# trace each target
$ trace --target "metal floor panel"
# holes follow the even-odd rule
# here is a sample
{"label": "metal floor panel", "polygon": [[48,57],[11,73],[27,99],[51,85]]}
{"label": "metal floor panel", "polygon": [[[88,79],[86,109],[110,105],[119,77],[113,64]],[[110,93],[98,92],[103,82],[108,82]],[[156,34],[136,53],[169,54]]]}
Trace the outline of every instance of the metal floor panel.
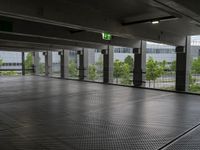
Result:
{"label": "metal floor panel", "polygon": [[199,150],[200,148],[200,127],[199,127],[193,131],[189,133],[188,134],[166,148],[166,150],[191,150],[189,149],[194,150]]}
{"label": "metal floor panel", "polygon": [[[30,150],[34,149],[71,150],[136,150],[141,149],[154,150],[162,148],[175,149],[198,149],[200,141],[198,142],[200,128],[183,137],[179,137],[181,135],[196,125],[200,123],[200,96],[195,95],[179,94],[174,93],[133,88],[84,82],[29,76],[31,77],[0,77],[0,150]],[[176,143],[169,144],[178,137]]]}

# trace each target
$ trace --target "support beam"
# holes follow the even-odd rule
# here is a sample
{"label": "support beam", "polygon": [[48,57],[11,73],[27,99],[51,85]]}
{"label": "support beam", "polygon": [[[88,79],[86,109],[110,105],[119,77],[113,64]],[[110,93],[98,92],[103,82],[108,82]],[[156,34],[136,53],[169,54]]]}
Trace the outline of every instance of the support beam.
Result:
{"label": "support beam", "polygon": [[84,63],[83,66],[84,64],[84,79],[87,78],[88,74],[88,68],[89,68],[88,64],[89,66],[88,61],[88,49],[84,48],[83,51],[83,57],[84,61],[83,59]]}
{"label": "support beam", "polygon": [[113,78],[114,64],[114,50],[113,46],[109,45],[108,48],[108,53],[109,57],[108,55],[109,59],[109,83],[113,83]]}
{"label": "support beam", "polygon": [[69,67],[68,69],[69,59],[69,50],[63,50],[64,58],[64,62],[63,66],[64,68],[64,78],[67,78],[69,73]]}
{"label": "support beam", "polygon": [[142,47],[133,49],[134,57],[134,67],[133,74],[134,72],[133,78],[133,82],[134,86],[139,87],[139,86],[143,86],[144,84],[145,79],[145,75],[144,73],[146,69],[146,41],[141,41],[141,46]]}
{"label": "support beam", "polygon": [[133,82],[134,86],[138,87],[142,85],[142,55],[139,48],[135,48],[134,50],[133,48],[134,58],[134,63],[133,78]]}
{"label": "support beam", "polygon": [[79,57],[79,80],[84,80],[84,75],[85,77],[84,72],[84,50],[81,50],[77,52]]}
{"label": "support beam", "polygon": [[113,46],[108,45],[108,48],[103,50],[102,49],[103,59],[103,82],[106,83],[112,82],[113,78],[113,54],[114,54],[113,50]]}
{"label": "support beam", "polygon": [[107,49],[103,49],[101,52],[103,55],[103,83],[108,83],[109,81],[109,63],[108,50]]}
{"label": "support beam", "polygon": [[22,52],[22,75],[25,76],[25,52]]}
{"label": "support beam", "polygon": [[60,56],[60,74],[61,78],[64,78],[65,74],[64,76],[64,50],[58,52]]}
{"label": "support beam", "polygon": [[34,71],[34,75],[39,75],[39,58],[40,60],[39,56],[39,52],[34,52],[33,55],[33,59],[34,69],[33,67]]}
{"label": "support beam", "polygon": [[141,47],[142,59],[142,78],[143,84],[141,85],[145,87],[146,83],[145,84],[146,78],[146,60],[147,46],[147,42],[146,41],[142,41],[141,43]]}
{"label": "support beam", "polygon": [[186,72],[187,52],[186,48],[183,46],[180,46],[176,47],[176,54],[177,52],[176,57],[176,91],[185,91],[186,89]]}
{"label": "support beam", "polygon": [[46,53],[45,51],[45,75],[47,76],[51,76],[52,74],[52,52],[51,51],[47,51]]}
{"label": "support beam", "polygon": [[187,51],[186,56],[186,89],[184,90],[189,91],[190,81],[190,75],[192,63],[191,65],[192,62],[192,59],[191,54],[192,56],[191,47],[191,36],[188,36],[186,40],[186,53]]}

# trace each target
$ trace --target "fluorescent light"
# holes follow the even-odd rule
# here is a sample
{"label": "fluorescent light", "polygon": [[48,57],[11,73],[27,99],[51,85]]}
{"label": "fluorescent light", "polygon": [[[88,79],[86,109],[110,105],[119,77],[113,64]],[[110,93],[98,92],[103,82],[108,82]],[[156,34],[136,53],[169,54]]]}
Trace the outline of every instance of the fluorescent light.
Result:
{"label": "fluorescent light", "polygon": [[155,21],[150,22],[153,24],[159,24],[161,22],[157,20]]}

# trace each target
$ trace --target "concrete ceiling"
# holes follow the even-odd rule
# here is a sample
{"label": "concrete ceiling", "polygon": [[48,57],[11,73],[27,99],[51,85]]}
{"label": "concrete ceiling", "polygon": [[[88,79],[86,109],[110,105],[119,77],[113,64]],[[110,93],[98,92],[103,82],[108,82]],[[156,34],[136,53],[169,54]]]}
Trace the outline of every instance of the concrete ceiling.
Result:
{"label": "concrete ceiling", "polygon": [[[175,45],[184,45],[185,37],[189,35],[195,35],[200,34],[200,11],[198,7],[200,5],[200,1],[194,0],[114,0],[56,0],[52,1],[42,0],[0,0],[1,3],[0,8],[0,15],[4,21],[6,18],[12,22],[14,30],[12,34],[16,36],[19,34],[25,38],[27,36],[38,36],[48,38],[62,38],[62,40],[70,40],[87,42],[91,42],[97,44],[108,44],[101,40],[101,33],[106,31],[113,34],[115,41],[111,44],[127,46],[137,47],[140,40],[147,40]],[[160,20],[160,24],[153,25],[150,21]],[[67,32],[78,33],[73,35],[67,33]],[[2,33],[6,35],[6,32]],[[0,38],[4,40],[1,36]]]}

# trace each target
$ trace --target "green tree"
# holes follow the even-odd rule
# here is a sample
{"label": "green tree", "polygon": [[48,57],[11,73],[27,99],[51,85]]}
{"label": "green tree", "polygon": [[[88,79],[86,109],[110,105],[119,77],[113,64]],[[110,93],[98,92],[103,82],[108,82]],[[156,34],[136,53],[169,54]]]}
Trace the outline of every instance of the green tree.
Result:
{"label": "green tree", "polygon": [[4,65],[3,64],[3,59],[0,59],[0,66]]}
{"label": "green tree", "polygon": [[29,52],[26,57],[25,62],[25,68],[27,69],[31,69],[32,68],[33,62],[32,54],[33,53]]}
{"label": "green tree", "polygon": [[69,63],[69,75],[72,77],[77,77],[78,76],[78,72],[76,64],[74,60],[71,60]]}
{"label": "green tree", "polygon": [[131,85],[130,75],[131,67],[129,64],[125,63],[123,63],[121,69],[122,69],[121,72],[121,84],[130,85]]}
{"label": "green tree", "polygon": [[97,77],[97,73],[96,66],[94,65],[89,65],[88,74],[88,79],[91,80],[95,80]]}
{"label": "green tree", "polygon": [[[30,52],[29,52],[26,57],[25,62],[25,69],[32,69],[33,61],[32,53]],[[29,70],[28,72],[30,73]]]}
{"label": "green tree", "polygon": [[192,77],[192,74],[190,72],[189,77],[189,83],[190,85],[194,85],[196,81],[196,79]]}
{"label": "green tree", "polygon": [[114,68],[113,75],[115,79],[116,77],[116,82],[118,85],[119,79],[121,77],[123,69],[123,62],[121,62],[121,61],[117,59],[117,60],[114,61]]}
{"label": "green tree", "polygon": [[192,64],[192,68],[190,69],[192,69],[192,73],[196,74],[200,74],[200,57],[198,57],[198,58],[193,60]]}
{"label": "green tree", "polygon": [[134,63],[134,62],[133,58],[129,55],[125,58],[124,62],[130,66],[131,68],[132,69],[133,69]]}
{"label": "green tree", "polygon": [[174,72],[175,70],[176,72],[176,60],[171,63],[170,70]]}
{"label": "green tree", "polygon": [[95,63],[97,71],[97,75],[99,79],[100,78],[103,76],[103,70],[102,72],[103,68],[103,57],[104,56],[100,55],[96,63]]}
{"label": "green tree", "polygon": [[167,66],[167,61],[165,60],[161,61],[163,62],[159,62],[159,66],[160,64],[163,68],[164,69],[168,68],[167,67],[166,64]]}
{"label": "green tree", "polygon": [[146,67],[146,78],[149,82],[149,88],[150,86],[150,82],[153,81],[154,83],[154,88],[155,86],[155,80],[161,76],[164,72],[164,69],[162,65],[161,65],[151,57],[150,57],[147,62]]}

